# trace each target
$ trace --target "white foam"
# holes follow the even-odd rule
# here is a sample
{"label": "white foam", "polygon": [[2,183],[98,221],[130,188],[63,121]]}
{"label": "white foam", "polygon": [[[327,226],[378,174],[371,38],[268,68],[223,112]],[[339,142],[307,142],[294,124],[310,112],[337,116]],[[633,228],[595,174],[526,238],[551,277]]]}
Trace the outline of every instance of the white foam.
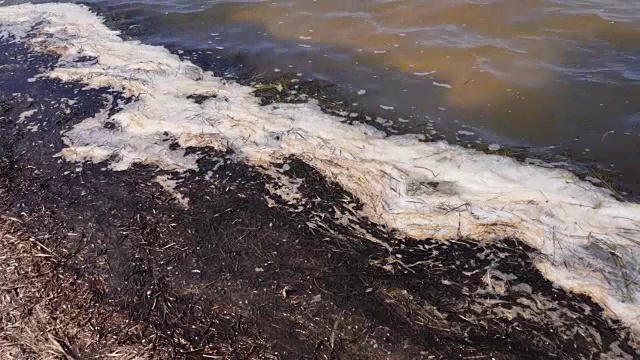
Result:
{"label": "white foam", "polygon": [[[292,155],[298,156],[360,198],[364,205],[364,214],[373,221],[393,227],[411,236],[446,238],[466,236],[483,241],[509,236],[518,237],[547,256],[539,260],[539,267],[548,278],[567,288],[590,295],[628,325],[639,329],[640,291],[635,277],[639,267],[640,206],[614,200],[607,191],[580,180],[566,171],[518,163],[512,159],[484,154],[443,143],[423,143],[415,136],[386,136],[370,126],[343,124],[336,118],[321,112],[315,103],[261,107],[249,88],[217,78],[161,48],[121,39],[85,7],[69,4],[26,5],[0,8],[1,33],[21,37],[36,50],[59,53],[62,57],[56,68],[44,76],[84,82],[92,88],[107,86],[138,98],[109,119],[105,113],[82,122],[65,134],[68,147],[61,155],[72,161],[110,159],[112,169],[121,170],[136,162],[150,163],[169,170],[192,169],[197,166],[195,156],[184,157],[184,151],[172,151],[162,139],[166,132],[183,146],[231,147],[246,162],[262,165]],[[187,99],[190,94],[218,94],[201,105]],[[96,63],[73,63],[78,56],[96,56]],[[121,130],[107,130],[102,126],[107,120],[117,124]],[[28,31],[37,36],[31,38],[23,37]]]}
{"label": "white foam", "polygon": [[452,89],[452,86],[450,85],[449,84],[436,82],[435,81],[431,83],[436,87],[440,87],[448,89]]}
{"label": "white foam", "polygon": [[167,175],[156,176],[155,180],[163,189],[173,196],[176,201],[183,207],[187,210],[189,207],[189,198],[180,193],[176,188],[180,181],[178,180],[172,179]]}
{"label": "white foam", "polygon": [[436,73],[435,69],[434,71],[422,72],[414,72],[413,74],[417,76],[422,76],[420,77],[425,76],[431,75],[435,73]]}
{"label": "white foam", "polygon": [[25,111],[19,115],[19,118],[17,122],[20,123],[24,122],[25,120],[37,112],[38,109],[33,109]]}

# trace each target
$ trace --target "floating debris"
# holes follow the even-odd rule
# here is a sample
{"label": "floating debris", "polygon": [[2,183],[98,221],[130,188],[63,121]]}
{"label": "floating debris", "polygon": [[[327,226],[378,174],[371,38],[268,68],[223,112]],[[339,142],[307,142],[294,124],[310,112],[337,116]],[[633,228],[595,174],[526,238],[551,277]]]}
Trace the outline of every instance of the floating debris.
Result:
{"label": "floating debris", "polygon": [[421,77],[431,75],[436,73],[437,71],[433,70],[435,71],[423,72],[414,72],[413,74]]}
{"label": "floating debris", "polygon": [[448,89],[452,89],[452,86],[450,85],[449,84],[436,82],[435,81],[431,83],[435,86],[444,88]]}

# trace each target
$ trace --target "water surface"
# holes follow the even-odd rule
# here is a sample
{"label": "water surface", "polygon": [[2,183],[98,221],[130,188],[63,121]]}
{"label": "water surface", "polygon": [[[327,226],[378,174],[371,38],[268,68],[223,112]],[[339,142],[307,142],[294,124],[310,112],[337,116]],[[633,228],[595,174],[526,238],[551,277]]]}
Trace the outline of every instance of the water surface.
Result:
{"label": "water surface", "polygon": [[627,185],[637,185],[640,179],[638,156],[640,152],[640,2],[629,0],[398,0],[330,0],[236,1],[148,0],[144,1],[90,0],[88,4],[100,6],[110,15],[124,16],[132,32],[147,42],[201,52],[200,58],[229,57],[240,53],[262,74],[292,73],[302,78],[323,79],[340,85],[341,91],[360,106],[375,110],[395,124],[391,131],[422,132],[436,139],[440,138],[439,129],[451,129],[456,135],[446,137],[451,141],[466,141],[538,148],[593,159],[602,165],[623,171]]}

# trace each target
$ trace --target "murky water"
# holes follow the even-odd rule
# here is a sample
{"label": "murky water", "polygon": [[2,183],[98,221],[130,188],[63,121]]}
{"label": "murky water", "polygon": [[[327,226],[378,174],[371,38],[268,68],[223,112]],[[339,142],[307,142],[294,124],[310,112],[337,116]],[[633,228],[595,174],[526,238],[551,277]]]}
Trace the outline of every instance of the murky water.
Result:
{"label": "murky water", "polygon": [[591,158],[625,172],[627,185],[640,183],[640,22],[640,2],[632,0],[332,0],[233,1],[165,0],[118,1],[91,0],[87,3],[104,7],[108,14],[123,15],[144,41],[187,49],[202,49],[201,58],[242,54],[263,73],[293,73],[305,78],[325,79],[338,84],[361,105],[377,111],[397,124],[399,131],[421,131],[430,134],[438,128],[453,129],[459,139],[543,148],[548,147],[574,155]]}

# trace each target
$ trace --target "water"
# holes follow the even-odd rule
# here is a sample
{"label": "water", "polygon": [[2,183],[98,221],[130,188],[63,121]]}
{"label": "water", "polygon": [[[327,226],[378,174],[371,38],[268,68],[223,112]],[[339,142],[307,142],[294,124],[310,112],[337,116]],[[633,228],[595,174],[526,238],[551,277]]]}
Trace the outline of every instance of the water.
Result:
{"label": "water", "polygon": [[422,132],[439,139],[438,131],[448,130],[456,135],[446,137],[451,141],[495,143],[544,149],[590,159],[623,172],[626,185],[639,187],[640,171],[637,158],[640,153],[640,2],[633,0],[403,0],[352,0],[214,1],[172,0],[117,1],[89,0],[88,4],[100,6],[109,14],[124,16],[132,32],[147,42],[202,52],[200,57],[229,57],[240,53],[260,72],[268,74],[293,73],[305,78],[322,79],[338,84],[345,96],[395,122],[399,132]]}

